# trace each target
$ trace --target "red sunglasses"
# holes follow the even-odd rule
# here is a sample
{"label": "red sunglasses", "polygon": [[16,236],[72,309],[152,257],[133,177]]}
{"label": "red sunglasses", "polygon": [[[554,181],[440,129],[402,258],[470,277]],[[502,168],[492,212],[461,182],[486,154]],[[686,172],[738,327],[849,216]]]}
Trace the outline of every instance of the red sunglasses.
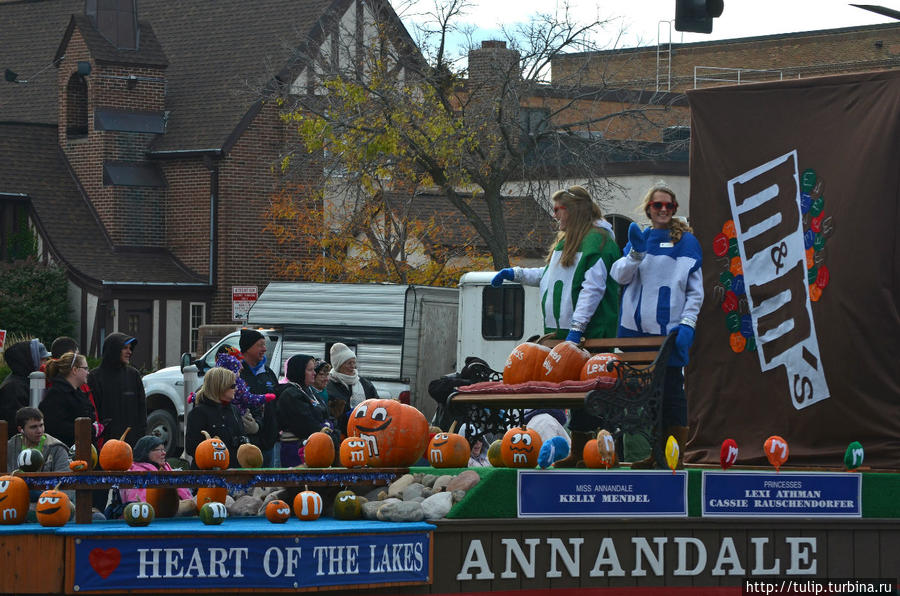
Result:
{"label": "red sunglasses", "polygon": [[648,204],[651,207],[656,210],[660,210],[664,207],[674,212],[677,210],[678,204],[675,202],[667,202],[655,201]]}

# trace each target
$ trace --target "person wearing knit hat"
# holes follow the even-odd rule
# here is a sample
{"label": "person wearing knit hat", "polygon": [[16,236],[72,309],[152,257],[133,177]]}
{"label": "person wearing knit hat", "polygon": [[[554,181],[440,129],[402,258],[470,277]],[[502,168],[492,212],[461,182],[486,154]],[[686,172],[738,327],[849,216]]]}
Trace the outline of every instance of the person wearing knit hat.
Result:
{"label": "person wearing knit hat", "polygon": [[[239,377],[244,380],[250,393],[260,395],[272,394],[279,395],[285,386],[278,384],[278,377],[267,364],[266,354],[267,350],[265,336],[257,330],[244,328],[241,332],[239,343],[243,358]],[[277,447],[279,428],[276,416],[277,409],[273,400],[268,403],[251,407],[250,411],[258,427],[258,432],[249,435],[250,442],[260,448],[263,455],[263,467],[278,466],[278,451]]]}
{"label": "person wearing knit hat", "polygon": [[240,335],[239,344],[241,352],[246,352],[257,344],[258,341],[265,338],[262,333],[254,329],[243,328]]}
{"label": "person wearing knit hat", "polygon": [[357,369],[357,361],[355,353],[345,344],[339,342],[332,345],[330,352],[331,363],[333,367],[329,374],[329,380],[326,390],[329,400],[329,408],[333,416],[337,419],[342,433],[346,435],[347,424],[351,410],[364,400],[378,398],[377,391],[372,383],[358,374]]}
{"label": "person wearing knit hat", "polygon": [[[135,444],[133,451],[133,463],[129,471],[155,472],[160,470],[171,471],[172,469],[166,458],[166,452],[164,443],[159,437],[148,435],[139,439]],[[178,487],[177,491],[180,501],[178,513],[182,515],[195,511],[190,490]],[[121,498],[123,503],[136,502],[142,502],[146,500],[146,488],[129,488],[121,490]]]}

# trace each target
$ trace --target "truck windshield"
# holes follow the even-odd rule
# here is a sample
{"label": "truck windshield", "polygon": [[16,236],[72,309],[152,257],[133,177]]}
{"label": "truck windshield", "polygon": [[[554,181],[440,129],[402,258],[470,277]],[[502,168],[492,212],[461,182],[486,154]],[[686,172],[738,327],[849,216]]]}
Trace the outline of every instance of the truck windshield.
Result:
{"label": "truck windshield", "polygon": [[[226,337],[211,348],[204,356],[203,361],[207,370],[215,366],[216,356],[221,346],[226,345],[231,347],[235,350],[240,351],[239,343],[240,337],[239,332]],[[267,358],[270,361],[276,345],[277,339],[272,336],[266,335]],[[271,361],[269,365],[271,368]]]}

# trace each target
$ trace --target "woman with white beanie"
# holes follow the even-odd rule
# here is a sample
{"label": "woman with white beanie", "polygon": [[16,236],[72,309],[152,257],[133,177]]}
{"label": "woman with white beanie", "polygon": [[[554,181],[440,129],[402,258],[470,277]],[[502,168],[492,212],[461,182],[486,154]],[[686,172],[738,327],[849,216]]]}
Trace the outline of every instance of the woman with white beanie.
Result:
{"label": "woman with white beanie", "polygon": [[356,355],[349,347],[342,343],[334,343],[330,351],[330,359],[332,367],[326,391],[329,400],[328,404],[332,415],[337,419],[341,432],[346,435],[349,413],[355,406],[365,400],[378,398],[377,391],[370,381],[358,375]]}

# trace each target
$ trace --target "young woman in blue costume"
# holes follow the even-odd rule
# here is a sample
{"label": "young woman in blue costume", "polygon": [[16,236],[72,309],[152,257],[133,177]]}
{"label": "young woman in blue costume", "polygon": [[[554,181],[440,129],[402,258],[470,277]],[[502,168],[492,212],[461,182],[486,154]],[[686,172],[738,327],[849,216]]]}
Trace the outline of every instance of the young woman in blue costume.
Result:
{"label": "young woman in blue costume", "polygon": [[[655,185],[643,198],[641,207],[652,225],[643,231],[635,222],[631,224],[624,256],[611,267],[610,276],[623,287],[619,337],[666,335],[677,328],[675,348],[669,360],[665,381],[662,406],[663,442],[670,435],[675,437],[683,454],[688,435],[687,408],[682,367],[686,365],[698,315],[703,299],[701,246],[685,222],[674,218],[678,205],[674,191],[662,185]],[[650,458],[633,464],[633,468],[650,468],[656,465],[651,452]],[[683,459],[679,455],[679,468]]]}
{"label": "young woman in blue costume", "polygon": [[[544,320],[545,333],[554,333],[558,338],[577,343],[583,338],[615,337],[618,315],[619,285],[608,277],[609,268],[622,255],[614,239],[612,227],[603,217],[599,206],[594,203],[586,189],[580,186],[573,186],[552,194],[554,214],[558,222],[559,233],[549,252],[546,267],[530,268],[517,267],[500,270],[492,281],[492,285],[499,286],[505,279],[526,285],[539,286]],[[572,410],[568,426],[572,436],[571,455],[555,463],[555,467],[574,467],[582,457],[583,447],[601,422],[580,408]]]}

